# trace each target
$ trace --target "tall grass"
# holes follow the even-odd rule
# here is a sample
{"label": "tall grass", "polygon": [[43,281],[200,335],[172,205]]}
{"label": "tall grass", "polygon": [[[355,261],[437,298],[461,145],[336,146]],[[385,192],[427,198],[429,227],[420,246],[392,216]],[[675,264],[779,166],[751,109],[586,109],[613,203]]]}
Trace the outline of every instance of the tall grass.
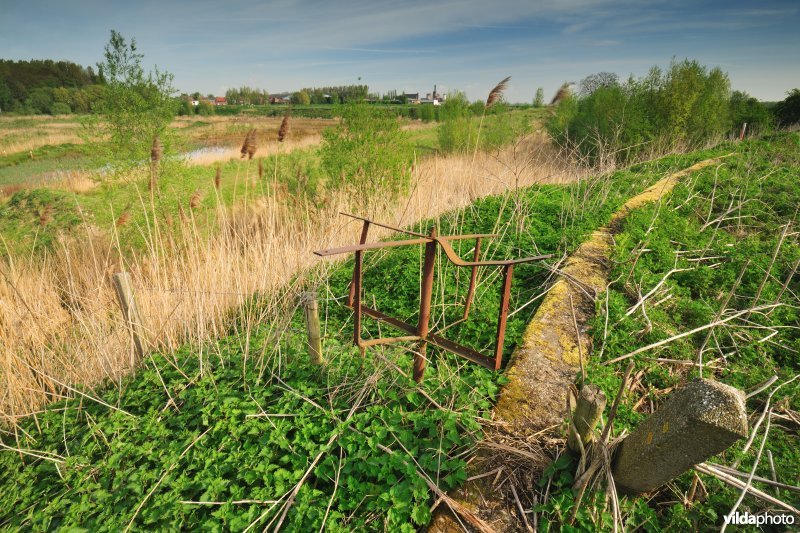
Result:
{"label": "tall grass", "polygon": [[[248,343],[250,328],[257,323],[280,323],[286,307],[302,284],[302,274],[317,266],[323,274],[326,267],[311,253],[316,249],[356,242],[361,227],[337,215],[346,210],[399,225],[435,217],[444,212],[464,206],[482,196],[496,194],[534,183],[558,183],[574,181],[580,174],[542,136],[529,136],[495,155],[479,154],[473,164],[471,156],[452,155],[429,158],[414,166],[411,189],[397,200],[377,189],[369,199],[333,189],[321,203],[302,193],[289,196],[284,187],[275,187],[269,195],[249,200],[246,204],[227,209],[219,198],[207,221],[195,220],[195,210],[185,210],[180,220],[156,217],[142,191],[139,207],[146,216],[139,229],[146,243],[143,251],[131,252],[112,227],[105,231],[86,220],[80,239],[62,240],[53,252],[42,257],[7,257],[0,265],[0,418],[9,425],[18,417],[36,413],[45,402],[78,393],[91,401],[96,385],[118,381],[139,364],[108,279],[116,271],[129,271],[151,346],[166,354],[189,342],[203,363],[205,341],[237,330],[245,352],[250,358]],[[203,222],[214,227],[214,231],[197,231]]]}

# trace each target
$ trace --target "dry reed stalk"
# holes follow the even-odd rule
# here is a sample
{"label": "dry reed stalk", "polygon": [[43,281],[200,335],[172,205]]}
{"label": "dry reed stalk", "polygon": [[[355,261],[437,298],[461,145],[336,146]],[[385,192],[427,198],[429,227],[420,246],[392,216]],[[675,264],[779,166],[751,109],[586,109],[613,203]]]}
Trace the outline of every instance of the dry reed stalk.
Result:
{"label": "dry reed stalk", "polygon": [[255,128],[248,130],[242,146],[240,150],[241,158],[248,157],[248,160],[252,160],[253,157],[257,149],[257,133]]}
{"label": "dry reed stalk", "polygon": [[163,148],[158,135],[156,135],[151,146],[150,161],[150,176],[149,189],[152,193],[156,187],[158,179],[158,166],[163,154]]}
{"label": "dry reed stalk", "polygon": [[489,93],[480,119],[476,138],[475,149],[473,155],[473,163],[474,163],[479,147],[482,126],[487,110],[497,103],[501,98],[511,78],[510,75],[499,82]]}
{"label": "dry reed stalk", "polygon": [[130,221],[131,217],[131,213],[129,208],[125,209],[117,219],[115,223],[115,227],[122,227],[126,225]]}
{"label": "dry reed stalk", "polygon": [[290,122],[290,110],[287,109],[286,113],[283,118],[280,125],[278,132],[277,137],[279,143],[283,143],[287,137],[289,132]]}
{"label": "dry reed stalk", "polygon": [[564,83],[558,90],[553,98],[550,103],[551,106],[557,105],[559,103],[569,96],[569,83]]}
{"label": "dry reed stalk", "polygon": [[189,202],[189,206],[191,210],[197,209],[200,205],[202,198],[202,191],[198,188],[192,195]]}
{"label": "dry reed stalk", "polygon": [[498,83],[490,92],[487,98],[485,105],[485,109],[489,109],[499,101],[502,97],[503,93],[506,89],[511,77],[512,76],[508,76]]}
{"label": "dry reed stalk", "polygon": [[163,153],[163,148],[160,140],[157,134],[154,138],[151,148],[151,162],[157,164],[161,160]]}
{"label": "dry reed stalk", "polygon": [[39,217],[39,221],[40,225],[44,226],[51,222],[52,222],[53,218],[52,214],[53,212],[53,208],[52,204],[47,204],[41,211]]}

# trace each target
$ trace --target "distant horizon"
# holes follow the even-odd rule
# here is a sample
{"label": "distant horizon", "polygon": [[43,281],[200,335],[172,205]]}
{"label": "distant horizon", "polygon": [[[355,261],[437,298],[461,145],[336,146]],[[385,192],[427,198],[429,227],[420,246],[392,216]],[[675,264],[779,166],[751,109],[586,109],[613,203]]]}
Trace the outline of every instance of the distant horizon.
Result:
{"label": "distant horizon", "polygon": [[401,4],[381,0],[366,7],[344,2],[333,5],[322,1],[285,0],[265,5],[249,0],[237,0],[223,5],[205,0],[127,3],[116,1],[85,0],[76,5],[46,0],[30,3],[8,3],[0,20],[0,56],[12,60],[53,59],[94,67],[101,59],[112,28],[121,32],[126,39],[135,38],[147,69],[157,66],[172,73],[177,92],[224,95],[227,89],[249,86],[275,93],[298,91],[303,88],[359,84],[368,85],[371,92],[429,93],[435,84],[441,93],[460,90],[471,100],[481,100],[501,78],[512,76],[505,98],[512,103],[531,103],[539,86],[548,101],[564,81],[578,81],[597,71],[615,72],[621,80],[645,75],[652,66],[667,67],[671,60],[693,59],[709,68],[719,67],[729,75],[732,89],[744,91],[762,101],[779,101],[800,84],[800,5],[786,0],[775,0],[758,3],[710,1],[569,0],[552,4],[519,0],[490,4],[476,0],[443,0],[437,3],[411,1]]}

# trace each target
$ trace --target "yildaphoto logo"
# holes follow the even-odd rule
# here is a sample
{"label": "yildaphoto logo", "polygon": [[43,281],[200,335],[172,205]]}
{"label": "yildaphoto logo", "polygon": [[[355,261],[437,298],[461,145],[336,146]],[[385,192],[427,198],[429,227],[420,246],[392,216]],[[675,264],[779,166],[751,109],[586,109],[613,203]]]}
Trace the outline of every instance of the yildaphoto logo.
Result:
{"label": "yildaphoto logo", "polygon": [[724,519],[726,525],[754,525],[758,526],[769,525],[795,525],[795,516],[790,514],[751,514],[748,512],[737,512],[732,515],[727,515]]}

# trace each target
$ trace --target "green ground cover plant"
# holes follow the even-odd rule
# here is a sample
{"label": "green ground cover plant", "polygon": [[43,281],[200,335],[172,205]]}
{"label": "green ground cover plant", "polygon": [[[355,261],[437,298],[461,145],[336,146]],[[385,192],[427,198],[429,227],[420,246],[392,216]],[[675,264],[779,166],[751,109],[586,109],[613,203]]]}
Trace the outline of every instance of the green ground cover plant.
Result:
{"label": "green ground cover plant", "polygon": [[[352,314],[340,304],[346,292],[353,263],[347,261],[314,283],[323,300],[326,367],[317,369],[307,362],[301,313],[289,307],[287,323],[267,323],[241,334],[241,321],[232,316],[231,335],[216,342],[147,357],[137,374],[100,390],[83,389],[75,398],[51,404],[46,410],[22,422],[15,431],[1,433],[0,482],[4,488],[0,528],[119,530],[130,524],[137,528],[227,530],[276,525],[286,511],[283,525],[291,531],[328,530],[412,530],[428,521],[433,498],[427,480],[445,491],[466,479],[466,455],[480,434],[479,420],[488,413],[502,376],[435,350],[420,387],[410,380],[411,355],[401,347],[369,351],[365,360],[350,345]],[[567,254],[629,197],[668,173],[720,152],[705,152],[659,160],[628,170],[566,186],[544,185],[481,200],[438,221],[440,233],[497,232],[502,236],[487,251],[487,257],[516,257],[541,253]],[[414,321],[417,306],[419,250],[400,250],[368,256],[364,297],[386,312]],[[447,331],[449,337],[484,351],[492,342],[497,308],[496,272],[483,272],[471,320]],[[467,272],[456,272],[441,258],[431,323],[442,328],[458,311],[447,305],[464,294]],[[541,291],[548,278],[543,269],[534,266],[518,269],[511,307],[516,310]],[[510,318],[506,346],[509,353],[536,306],[536,301]],[[423,231],[435,222],[426,220],[415,227]],[[363,334],[375,334],[379,325],[372,323]],[[460,253],[467,256],[469,243],[462,243]],[[285,505],[301,479],[291,505]]]}
{"label": "green ground cover plant", "polygon": [[[702,351],[702,375],[751,392],[775,375],[778,379],[770,389],[747,399],[751,427],[765,407],[767,394],[779,384],[787,382],[772,399],[777,416],[800,408],[800,383],[791,381],[800,371],[800,320],[797,294],[800,286],[796,273],[800,252],[795,231],[800,195],[796,181],[800,171],[800,137],[796,133],[771,136],[737,145],[735,156],[685,178],[664,201],[637,209],[626,218],[616,241],[609,292],[599,298],[593,327],[595,352],[587,371],[589,381],[600,386],[609,398],[615,397],[628,360],[612,361],[635,350],[757,306],[781,304],[671,342],[658,349],[634,355],[636,383],[624,397],[615,420],[615,432],[634,429],[671,390],[700,375],[698,364]],[[705,490],[696,493],[695,502],[685,503],[695,476],[690,471],[648,498],[622,498],[623,514],[628,530],[716,531],[741,493],[714,478],[700,474]],[[576,504],[571,488],[576,461],[565,457],[550,468],[556,490],[549,503],[541,507],[550,530],[611,529],[612,519],[603,490],[584,501],[572,526],[565,525]],[[766,453],[771,453],[778,480],[793,484],[800,476],[796,421],[774,418],[756,474],[769,479],[773,474]],[[753,446],[745,453],[742,441],[710,461],[725,464],[737,463],[741,471],[749,472],[765,430],[763,424]],[[795,507],[800,503],[797,493],[753,483]],[[768,503],[747,497],[738,510],[755,514],[771,509]],[[629,310],[664,279],[663,285],[632,315]]]}

